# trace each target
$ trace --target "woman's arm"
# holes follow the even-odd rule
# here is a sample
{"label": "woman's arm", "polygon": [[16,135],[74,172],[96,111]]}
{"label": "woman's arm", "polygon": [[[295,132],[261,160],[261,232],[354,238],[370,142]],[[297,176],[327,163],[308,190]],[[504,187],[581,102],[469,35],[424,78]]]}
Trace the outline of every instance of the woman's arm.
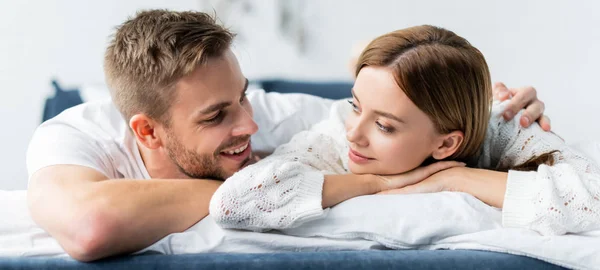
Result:
{"label": "woman's arm", "polygon": [[508,173],[490,170],[464,167],[455,167],[436,173],[424,180],[413,185],[407,186],[403,188],[390,190],[381,192],[378,194],[402,194],[429,193],[447,191],[462,192],[470,194],[489,205],[494,207],[503,208]]}
{"label": "woman's arm", "polygon": [[[496,169],[508,169],[508,173],[481,169],[455,168],[438,173],[415,185],[391,193],[435,192],[444,190],[466,192],[493,206],[503,208],[503,225],[507,227],[516,227],[532,229],[544,234],[550,235],[583,232],[600,228],[600,168],[597,164],[568,146],[557,136],[550,132],[544,132],[536,122],[529,128],[523,128],[514,120],[505,122],[499,118],[499,114],[492,114],[497,121],[490,124],[492,142],[484,149],[483,154]],[[553,165],[539,165],[536,171],[520,171],[511,169],[531,159],[553,151]]]}
{"label": "woman's arm", "polygon": [[[440,162],[404,174],[391,179],[370,175],[359,175],[349,174],[344,165],[343,156],[347,156],[347,145],[345,140],[342,116],[334,105],[330,119],[317,125],[314,130],[302,132],[294,136],[290,142],[281,146],[270,156],[238,172],[224,182],[214,194],[210,203],[210,214],[221,227],[230,228],[258,230],[290,228],[321,216],[324,208],[330,207],[348,199],[362,195],[373,194],[384,190],[402,187],[422,180],[436,172],[455,166],[460,166],[459,162]],[[343,100],[339,105],[349,106]]]}
{"label": "woman's arm", "polygon": [[210,214],[220,227],[227,228],[246,229],[258,231],[273,229],[281,229],[294,227],[323,215],[323,208],[330,207],[353,197],[372,194],[389,189],[399,188],[422,180],[441,170],[462,165],[457,162],[438,162],[389,179],[368,174],[360,175],[349,174],[343,166],[339,154],[334,150],[336,144],[332,138],[323,134],[307,131],[296,135],[291,142],[278,148],[273,155],[245,168],[226,180],[215,193],[210,201]]}
{"label": "woman's arm", "polygon": [[[561,138],[551,132],[544,132],[536,122],[529,128],[523,128],[515,121],[499,121],[494,136],[498,138],[496,145],[493,149],[497,152],[501,149],[501,154],[497,164],[497,169],[509,169],[506,180],[506,188],[504,193],[503,212],[503,225],[509,227],[520,227],[533,229],[544,234],[560,234],[581,232],[600,228],[600,166],[567,145]],[[539,166],[536,171],[521,171],[511,169],[546,153],[552,153],[550,162]],[[509,141],[502,149],[501,141]]]}
{"label": "woman's arm", "polygon": [[[334,197],[342,198],[345,192],[361,194],[369,194],[371,187],[368,176],[353,177],[347,180],[353,185],[336,185],[344,183],[337,181],[329,181],[325,186],[326,174],[347,174],[339,159],[339,155],[335,151],[335,142],[329,136],[311,131],[305,131],[298,134],[288,143],[281,146],[271,155],[262,160],[239,171],[225,181],[212,197],[209,210],[210,214],[221,227],[257,230],[287,228],[321,216],[324,207],[322,198],[326,187],[339,193],[327,193]],[[356,190],[347,190],[343,188],[353,188]],[[338,202],[329,200],[332,204]]]}

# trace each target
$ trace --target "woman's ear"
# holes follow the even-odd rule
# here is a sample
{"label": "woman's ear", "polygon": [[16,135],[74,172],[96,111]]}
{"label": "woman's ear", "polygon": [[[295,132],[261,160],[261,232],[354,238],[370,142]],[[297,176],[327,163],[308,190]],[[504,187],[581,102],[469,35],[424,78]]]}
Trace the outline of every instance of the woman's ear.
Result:
{"label": "woman's ear", "polygon": [[162,144],[160,138],[157,133],[157,124],[155,121],[144,114],[135,114],[130,120],[129,125],[135,136],[138,141],[146,147],[150,149],[155,149],[159,148]]}
{"label": "woman's ear", "polygon": [[452,155],[459,149],[462,144],[464,140],[464,136],[463,132],[459,131],[454,131],[447,134],[440,135],[436,142],[436,147],[432,153],[432,157],[437,160],[442,160]]}

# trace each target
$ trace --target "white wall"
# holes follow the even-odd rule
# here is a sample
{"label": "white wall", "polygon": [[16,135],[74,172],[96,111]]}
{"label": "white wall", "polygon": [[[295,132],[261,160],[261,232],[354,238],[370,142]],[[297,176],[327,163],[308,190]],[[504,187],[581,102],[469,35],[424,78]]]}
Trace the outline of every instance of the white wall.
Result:
{"label": "white wall", "polygon": [[[584,1],[480,1],[476,0],[444,1],[423,0],[419,1],[379,0],[367,1],[319,0],[290,0],[304,12],[297,12],[306,29],[306,52],[301,54],[292,41],[280,36],[277,31],[279,1],[275,0],[248,1],[253,7],[250,14],[242,13],[239,7],[226,10],[217,8],[217,12],[224,22],[242,35],[235,48],[247,77],[281,77],[322,80],[346,80],[350,78],[346,65],[352,44],[392,30],[419,24],[432,24],[448,28],[467,38],[484,53],[490,66],[494,80],[501,80],[512,86],[535,85],[547,106],[547,113],[552,117],[554,130],[569,141],[600,139],[600,127],[595,126],[597,111],[595,102],[600,96],[596,82],[599,73],[600,53],[600,2],[592,0]],[[3,95],[0,99],[0,120],[4,128],[0,138],[4,145],[0,155],[0,189],[21,189],[26,187],[25,152],[31,134],[41,119],[43,100],[50,92],[50,78],[55,77],[68,86],[77,86],[103,83],[102,58],[107,39],[114,27],[140,8],[199,9],[224,2],[183,0],[121,1],[113,0],[97,1],[40,1],[0,1],[0,85]]]}
{"label": "white wall", "polygon": [[0,100],[0,121],[3,127],[0,137],[3,146],[0,152],[0,189],[26,189],[27,175],[25,165],[25,151],[32,134],[42,117],[44,98],[53,91],[50,84],[51,78],[55,76],[65,85],[75,87],[85,83],[103,83],[102,61],[104,49],[113,28],[135,12],[139,8],[160,7],[178,9],[192,9],[198,7],[197,2],[192,0],[150,0],[124,1],[112,0],[92,1],[60,0],[48,1],[0,1],[0,86],[2,90]]}

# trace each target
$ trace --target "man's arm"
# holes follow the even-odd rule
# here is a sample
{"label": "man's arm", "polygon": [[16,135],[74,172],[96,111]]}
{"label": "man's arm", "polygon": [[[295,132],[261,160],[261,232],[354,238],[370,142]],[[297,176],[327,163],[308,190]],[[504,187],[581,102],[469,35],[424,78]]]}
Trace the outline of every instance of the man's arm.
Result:
{"label": "man's arm", "polygon": [[122,179],[108,180],[106,176],[93,169],[75,165],[54,165],[39,170],[31,176],[28,192],[28,204],[33,220],[54,237],[71,257],[81,261],[90,261],[114,255],[134,252],[152,244],[168,234],[184,231],[207,215],[210,198],[222,182],[211,180],[142,180]]}

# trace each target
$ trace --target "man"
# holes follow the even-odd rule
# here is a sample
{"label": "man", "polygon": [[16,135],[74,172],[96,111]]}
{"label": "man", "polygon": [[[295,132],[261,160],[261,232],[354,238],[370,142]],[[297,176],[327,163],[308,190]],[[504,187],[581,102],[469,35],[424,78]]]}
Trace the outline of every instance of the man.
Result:
{"label": "man", "polygon": [[[77,106],[46,122],[37,129],[30,144],[27,157],[29,176],[28,203],[33,219],[60,243],[67,253],[77,260],[87,261],[140,250],[170,233],[183,231],[207,215],[210,198],[222,181],[249,163],[253,149],[267,151],[290,139],[293,134],[309,127],[326,116],[331,101],[309,96],[254,93],[246,98],[247,79],[242,75],[237,60],[230,49],[233,34],[217,24],[209,15],[198,12],[174,12],[154,10],[140,13],[120,26],[108,48],[105,57],[105,71],[113,102],[97,102]],[[513,112],[528,105],[530,120],[542,116],[543,104],[537,100],[533,87],[514,91]],[[510,94],[503,85],[497,85],[503,94]],[[257,115],[253,120],[253,105]]]}

